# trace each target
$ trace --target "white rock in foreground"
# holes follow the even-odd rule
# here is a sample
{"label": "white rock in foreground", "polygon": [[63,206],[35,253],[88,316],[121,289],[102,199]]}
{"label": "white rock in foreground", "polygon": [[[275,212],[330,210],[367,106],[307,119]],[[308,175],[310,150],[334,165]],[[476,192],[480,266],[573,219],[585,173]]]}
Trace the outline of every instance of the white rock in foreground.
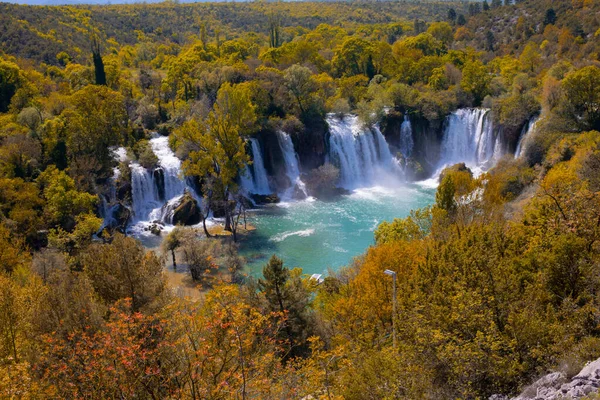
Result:
{"label": "white rock in foreground", "polygon": [[[580,399],[592,393],[598,392],[600,387],[600,359],[589,363],[575,376],[569,381],[563,372],[555,372],[544,376],[534,383],[526,388],[520,395],[510,400],[541,400]],[[494,395],[488,400],[508,400],[508,397],[500,395]]]}

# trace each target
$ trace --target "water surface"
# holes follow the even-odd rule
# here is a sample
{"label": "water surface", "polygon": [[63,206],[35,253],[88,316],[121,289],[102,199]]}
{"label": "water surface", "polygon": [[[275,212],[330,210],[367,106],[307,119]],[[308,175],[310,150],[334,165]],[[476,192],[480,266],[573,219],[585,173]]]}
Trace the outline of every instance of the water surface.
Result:
{"label": "water surface", "polygon": [[361,254],[374,243],[374,230],[383,221],[407,216],[411,210],[433,204],[436,189],[408,183],[406,186],[390,188],[378,186],[359,189],[330,202],[314,199],[270,205],[250,213],[249,222],[257,228],[241,244],[241,252],[248,260],[248,272],[252,275],[260,275],[263,266],[271,255],[275,254],[284,260],[287,267],[301,267],[306,274],[326,273],[328,268],[336,270],[352,261],[352,258]]}

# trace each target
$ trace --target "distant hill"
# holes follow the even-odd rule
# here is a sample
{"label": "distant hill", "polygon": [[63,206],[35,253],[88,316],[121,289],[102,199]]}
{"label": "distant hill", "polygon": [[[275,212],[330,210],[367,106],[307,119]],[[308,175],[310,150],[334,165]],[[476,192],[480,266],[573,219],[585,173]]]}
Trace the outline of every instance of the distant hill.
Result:
{"label": "distant hill", "polygon": [[49,0],[56,3],[72,2],[71,5],[47,7],[48,0],[30,0],[41,5],[21,5],[9,3],[0,3],[0,49],[9,54],[51,64],[57,64],[56,54],[66,51],[76,60],[89,57],[89,33],[92,29],[100,33],[102,39],[111,39],[110,47],[137,43],[140,34],[149,35],[156,42],[183,44],[190,35],[197,35],[203,23],[209,31],[220,30],[225,39],[234,38],[245,32],[267,33],[269,16],[273,14],[280,16],[282,27],[290,29],[289,40],[293,37],[295,28],[313,29],[323,23],[349,27],[370,24],[383,24],[406,20],[421,19],[427,21],[444,20],[451,6],[458,12],[467,13],[467,4],[463,2],[435,1],[377,2],[324,2],[320,3],[298,2],[261,2],[179,3],[171,2],[100,5],[78,4],[76,0]]}

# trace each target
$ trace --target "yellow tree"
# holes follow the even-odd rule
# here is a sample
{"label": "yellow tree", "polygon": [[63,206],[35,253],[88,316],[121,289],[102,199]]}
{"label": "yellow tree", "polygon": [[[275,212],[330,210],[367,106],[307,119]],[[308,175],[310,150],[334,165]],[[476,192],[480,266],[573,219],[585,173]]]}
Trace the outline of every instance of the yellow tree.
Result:
{"label": "yellow tree", "polygon": [[239,189],[236,180],[238,175],[250,161],[245,149],[244,137],[252,132],[257,117],[254,104],[252,104],[250,87],[246,84],[232,85],[226,83],[220,89],[217,96],[217,100],[205,121],[200,121],[193,119],[184,123],[182,127],[175,132],[175,140],[180,144],[186,144],[191,150],[188,158],[183,165],[185,174],[191,176],[197,176],[204,180],[203,191],[209,207],[219,206],[224,212],[226,219],[226,229],[232,232],[236,239],[237,220],[232,223],[232,218],[235,214],[238,204],[236,197]]}

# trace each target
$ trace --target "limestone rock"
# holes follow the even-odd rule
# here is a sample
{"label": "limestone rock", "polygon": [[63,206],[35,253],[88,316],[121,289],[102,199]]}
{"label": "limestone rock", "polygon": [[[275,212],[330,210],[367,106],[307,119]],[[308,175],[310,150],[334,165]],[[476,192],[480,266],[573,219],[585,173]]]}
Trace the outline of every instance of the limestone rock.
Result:
{"label": "limestone rock", "polygon": [[178,206],[174,209],[173,214],[172,221],[174,225],[182,224],[183,225],[193,225],[198,224],[201,220],[202,215],[198,202],[187,191],[182,198]]}
{"label": "limestone rock", "polygon": [[[546,400],[581,399],[593,393],[599,392],[600,384],[600,359],[589,363],[575,376],[569,381],[563,372],[554,372],[544,376],[528,387],[518,396],[510,400]],[[494,395],[488,400],[504,400],[508,397],[500,395]]]}

